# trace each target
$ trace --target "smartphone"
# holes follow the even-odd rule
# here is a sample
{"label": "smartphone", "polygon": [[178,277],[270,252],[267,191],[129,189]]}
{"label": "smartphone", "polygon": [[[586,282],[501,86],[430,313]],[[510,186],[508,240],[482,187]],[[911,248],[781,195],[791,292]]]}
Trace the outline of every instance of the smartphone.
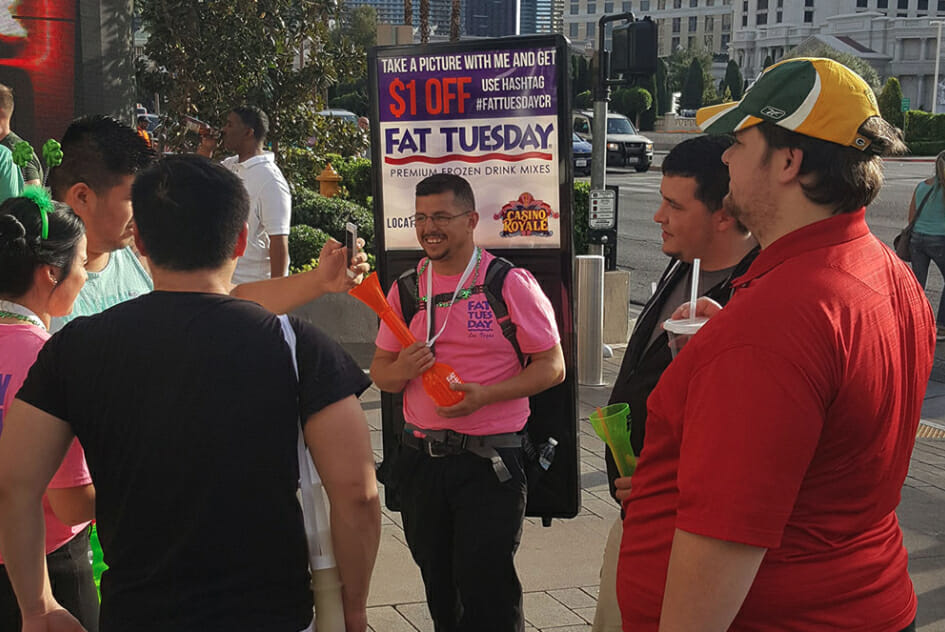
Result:
{"label": "smartphone", "polygon": [[352,278],[356,276],[354,272],[350,268],[353,259],[357,253],[357,246],[358,228],[356,224],[349,222],[347,222],[345,226],[345,246],[347,250],[347,255],[348,259],[347,264],[347,275]]}

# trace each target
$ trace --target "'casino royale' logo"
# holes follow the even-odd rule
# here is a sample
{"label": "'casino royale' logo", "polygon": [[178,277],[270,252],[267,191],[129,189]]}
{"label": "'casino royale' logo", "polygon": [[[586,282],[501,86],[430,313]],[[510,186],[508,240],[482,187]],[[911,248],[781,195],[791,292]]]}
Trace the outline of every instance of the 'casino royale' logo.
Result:
{"label": "'casino royale' logo", "polygon": [[501,220],[502,226],[501,237],[527,236],[536,236],[549,237],[553,234],[549,227],[549,220],[558,218],[559,214],[553,210],[546,202],[535,199],[530,193],[526,192],[521,194],[517,200],[508,203],[494,216],[494,220]]}

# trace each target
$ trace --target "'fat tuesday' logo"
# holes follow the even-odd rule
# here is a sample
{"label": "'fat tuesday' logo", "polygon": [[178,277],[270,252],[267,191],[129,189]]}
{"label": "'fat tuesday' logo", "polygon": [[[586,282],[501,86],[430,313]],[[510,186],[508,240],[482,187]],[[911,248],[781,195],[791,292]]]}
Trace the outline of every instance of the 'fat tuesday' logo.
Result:
{"label": "'fat tuesday' logo", "polygon": [[515,200],[504,205],[500,211],[494,215],[494,219],[502,221],[501,237],[526,236],[538,236],[549,237],[553,234],[549,227],[549,220],[558,218],[559,214],[552,209],[546,202],[535,199],[529,192],[524,192]]}

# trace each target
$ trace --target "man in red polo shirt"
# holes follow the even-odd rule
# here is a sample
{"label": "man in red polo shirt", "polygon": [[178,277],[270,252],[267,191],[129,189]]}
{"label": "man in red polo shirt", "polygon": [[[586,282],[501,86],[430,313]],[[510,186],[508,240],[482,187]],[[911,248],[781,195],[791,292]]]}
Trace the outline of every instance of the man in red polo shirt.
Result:
{"label": "man in red polo shirt", "polygon": [[895,511],[908,467],[934,350],[935,324],[930,306],[907,266],[870,233],[863,217],[882,184],[881,155],[903,149],[895,130],[882,120],[870,87],[846,67],[827,59],[791,59],[768,68],[741,101],[700,109],[697,119],[705,132],[734,134],[735,144],[722,155],[732,177],[725,207],[751,230],[763,249],[746,274],[732,281],[736,294],[682,350],[648,400],[647,439],[627,504],[617,588],[626,631],[678,632],[855,630],[859,632],[914,630],[916,599]]}

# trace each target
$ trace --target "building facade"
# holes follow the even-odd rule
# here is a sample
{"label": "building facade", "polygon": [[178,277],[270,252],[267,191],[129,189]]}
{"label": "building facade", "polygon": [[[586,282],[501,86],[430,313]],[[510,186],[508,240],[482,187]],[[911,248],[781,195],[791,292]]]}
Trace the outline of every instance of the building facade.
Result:
{"label": "building facade", "polygon": [[[612,1],[590,0],[566,0],[564,8],[563,31],[575,45],[596,47],[596,32],[598,21],[602,16],[616,13],[631,12],[638,18],[649,16],[658,24],[659,56],[667,56],[677,49],[695,48],[704,49],[714,54],[726,54],[732,37],[733,29],[733,0],[620,0]],[[605,44],[610,47],[609,29],[605,36]]]}
{"label": "building facade", "polygon": [[[872,65],[882,79],[892,76],[899,78],[905,98],[909,98],[911,107],[930,110],[932,105],[937,28],[930,21],[945,18],[945,0],[834,0],[830,2],[810,0],[735,0],[735,29],[730,51],[746,78],[754,77],[760,72],[767,56],[776,61],[797,46],[819,42],[862,58]],[[939,112],[945,104],[940,97]]]}

